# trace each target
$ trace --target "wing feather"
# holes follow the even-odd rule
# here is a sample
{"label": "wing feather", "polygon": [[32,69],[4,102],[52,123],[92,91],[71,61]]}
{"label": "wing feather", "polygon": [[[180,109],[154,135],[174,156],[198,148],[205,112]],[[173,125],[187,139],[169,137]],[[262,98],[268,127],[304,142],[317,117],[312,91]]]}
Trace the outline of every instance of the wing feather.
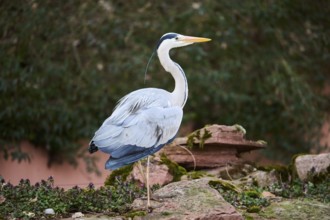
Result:
{"label": "wing feather", "polygon": [[96,133],[92,141],[93,141],[100,150],[106,153],[113,154],[117,157],[122,157],[134,153],[134,149],[128,150],[133,146],[138,147],[137,151],[154,147],[165,144],[175,136],[180,126],[183,114],[182,108],[177,106],[171,106],[170,97],[169,93],[163,90],[155,89],[145,89],[136,91],[126,96],[120,101],[112,115],[107,119]]}

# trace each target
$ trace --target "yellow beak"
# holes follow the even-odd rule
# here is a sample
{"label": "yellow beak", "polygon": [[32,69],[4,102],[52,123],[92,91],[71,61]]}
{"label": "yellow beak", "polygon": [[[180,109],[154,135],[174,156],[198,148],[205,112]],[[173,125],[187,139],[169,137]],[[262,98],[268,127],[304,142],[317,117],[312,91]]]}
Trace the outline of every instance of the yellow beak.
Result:
{"label": "yellow beak", "polygon": [[180,39],[179,40],[181,41],[194,43],[207,42],[212,40],[208,38],[197,37],[189,36],[188,36],[184,36]]}

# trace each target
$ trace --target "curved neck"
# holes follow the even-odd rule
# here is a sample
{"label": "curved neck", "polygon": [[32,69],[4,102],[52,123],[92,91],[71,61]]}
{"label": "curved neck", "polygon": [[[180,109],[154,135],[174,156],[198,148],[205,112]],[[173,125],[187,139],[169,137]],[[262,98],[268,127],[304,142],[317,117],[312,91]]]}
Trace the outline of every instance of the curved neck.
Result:
{"label": "curved neck", "polygon": [[184,107],[188,97],[188,85],[186,77],[183,70],[182,69],[178,64],[172,61],[169,55],[169,49],[165,47],[160,46],[157,51],[157,52],[160,62],[166,71],[170,73],[173,77],[175,81],[175,87],[173,93],[172,91],[173,104],[179,106]]}

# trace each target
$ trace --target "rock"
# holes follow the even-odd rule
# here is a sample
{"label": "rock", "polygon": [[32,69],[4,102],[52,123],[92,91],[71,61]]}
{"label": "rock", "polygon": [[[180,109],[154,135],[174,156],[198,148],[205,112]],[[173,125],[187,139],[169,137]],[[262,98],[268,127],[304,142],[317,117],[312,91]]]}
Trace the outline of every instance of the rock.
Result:
{"label": "rock", "polygon": [[277,175],[275,170],[273,170],[269,172],[257,170],[258,171],[253,172],[247,176],[233,181],[236,184],[241,186],[244,185],[252,186],[254,185],[260,187],[264,187],[269,186],[273,184],[278,182],[278,175]]}
{"label": "rock", "polygon": [[263,191],[261,194],[261,198],[264,198],[268,200],[269,201],[274,202],[278,202],[283,200],[283,198],[279,196],[277,196],[273,194],[272,193],[267,191]]}
{"label": "rock", "polygon": [[[169,183],[173,180],[173,176],[170,174],[169,169],[165,164],[161,164],[161,161],[158,155],[154,157],[151,157],[149,169],[149,178],[150,186],[157,184],[161,185],[161,186]],[[145,174],[141,174],[141,171],[138,164],[136,163],[133,168],[132,173],[131,171],[130,178],[131,178],[141,183],[145,183],[146,181],[144,175],[146,175],[146,164],[144,161],[142,164],[143,173]]]}
{"label": "rock", "polygon": [[48,208],[44,210],[44,214],[47,215],[55,215],[55,211],[51,208]]}
{"label": "rock", "polygon": [[197,169],[210,168],[214,168],[223,166],[240,161],[238,155],[242,153],[251,151],[252,150],[261,149],[265,147],[265,142],[259,141],[253,141],[245,140],[244,136],[245,134],[245,129],[238,125],[231,126],[217,125],[210,125],[198,130],[183,138],[176,138],[172,144],[166,146],[162,150],[171,160],[186,168],[194,168],[194,159],[189,153],[180,146],[193,148],[190,150],[194,156],[196,161]]}
{"label": "rock", "polygon": [[[236,164],[229,164],[223,167],[217,168],[218,169],[218,173],[216,176],[222,179],[229,180],[235,180],[243,177],[246,176],[256,170],[257,169],[248,164],[245,164],[240,163]],[[207,171],[205,172],[212,173],[213,173],[213,171]]]}
{"label": "rock", "polygon": [[311,200],[284,200],[286,201],[270,203],[272,204],[264,209],[258,214],[261,215],[253,219],[276,219],[280,220],[303,219],[307,219],[311,220],[313,219],[317,220],[319,219],[326,220],[330,220],[330,205],[328,204],[321,203],[317,201]]}
{"label": "rock", "polygon": [[270,192],[266,191],[264,191],[261,193],[261,197],[264,198],[269,199],[277,197],[276,196]]}
{"label": "rock", "polygon": [[85,216],[84,215],[84,214],[80,212],[77,212],[73,214],[71,218],[74,219],[79,219]]}
{"label": "rock", "polygon": [[312,179],[326,173],[329,173],[330,169],[330,153],[322,153],[324,154],[314,155],[303,155],[296,157],[295,161],[294,162],[294,169],[296,172],[299,179],[303,181]]}
{"label": "rock", "polygon": [[[226,220],[241,220],[243,219],[242,215],[235,210],[235,208],[224,200],[218,191],[209,186],[209,181],[212,179],[207,178],[199,179],[187,181],[183,181],[171,183],[158,190],[152,195],[155,200],[150,201],[154,211],[141,219],[164,219],[179,220],[183,219],[190,220],[196,219],[203,220],[215,220],[219,219]],[[132,205],[133,209],[138,210],[146,210],[146,200],[136,199]]]}
{"label": "rock", "polygon": [[35,217],[35,213],[31,212],[23,211],[22,213],[25,215],[29,218],[34,218]]}

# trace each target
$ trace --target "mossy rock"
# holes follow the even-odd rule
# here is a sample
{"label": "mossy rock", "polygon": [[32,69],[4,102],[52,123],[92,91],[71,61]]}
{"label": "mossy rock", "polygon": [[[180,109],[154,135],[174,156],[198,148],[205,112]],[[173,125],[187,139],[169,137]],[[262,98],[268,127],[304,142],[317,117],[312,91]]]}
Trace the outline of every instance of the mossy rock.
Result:
{"label": "mossy rock", "polygon": [[329,219],[330,213],[330,204],[324,204],[314,200],[309,200],[287,200],[277,203],[273,203],[259,212],[259,216],[265,219],[278,219],[282,220],[301,219]]}
{"label": "mossy rock", "polygon": [[245,220],[254,220],[254,217],[249,215],[246,213],[244,213],[243,216]]}
{"label": "mossy rock", "polygon": [[247,190],[249,191],[244,191],[244,194],[249,197],[254,198],[260,198],[261,194],[260,192],[253,190]]}
{"label": "mossy rock", "polygon": [[187,172],[185,168],[179,165],[175,162],[174,162],[167,158],[167,156],[163,153],[160,155],[161,163],[166,165],[168,168],[170,173],[173,177],[173,182],[180,181],[182,176],[187,174]]}
{"label": "mossy rock", "polygon": [[[319,160],[319,158],[317,158],[323,154],[316,155],[314,154],[309,154],[303,153],[301,154],[297,154],[292,157],[290,165],[289,164],[289,169],[291,173],[292,177],[292,181],[296,179],[300,179],[305,182],[309,182],[318,183],[322,182],[326,179],[327,179],[330,174],[330,164],[328,167],[324,167],[324,163],[322,161],[319,165],[315,164],[312,165],[308,168],[301,168],[301,165],[297,165],[296,159],[299,157],[303,156],[307,156],[314,157],[315,160]],[[297,166],[299,166],[300,172],[300,176],[298,175]],[[315,168],[320,165],[322,167],[320,171],[320,168]]]}
{"label": "mossy rock", "polygon": [[323,183],[325,180],[330,179],[330,174],[329,169],[330,171],[330,166],[326,169],[328,170],[324,173],[320,173],[316,175],[312,172],[308,172],[308,174],[307,181],[310,182],[317,184]]}
{"label": "mossy rock", "polygon": [[247,207],[247,212],[252,213],[256,213],[260,212],[261,208],[260,206],[252,206],[248,208]]}
{"label": "mossy rock", "polygon": [[211,175],[204,171],[192,171],[187,173],[187,178],[191,180],[192,179],[199,179],[205,177],[213,177],[215,176]]}
{"label": "mossy rock", "polygon": [[226,191],[227,190],[233,191],[237,193],[241,193],[243,191],[240,188],[228,181],[217,179],[219,180],[210,180],[209,183],[210,186],[215,187],[218,185],[219,185],[223,188],[222,189]]}
{"label": "mossy rock", "polygon": [[281,181],[285,182],[289,181],[291,174],[291,173],[288,167],[287,166],[279,165],[270,165],[266,166],[260,166],[257,168],[258,170],[270,172],[270,171],[275,170],[278,177]]}
{"label": "mossy rock", "polygon": [[134,211],[133,209],[133,211],[126,213],[125,216],[126,218],[130,218],[130,219],[135,217],[136,216],[146,216],[147,214],[147,212],[145,211]]}
{"label": "mossy rock", "polygon": [[132,171],[134,166],[134,164],[130,164],[130,165],[125,166],[121,168],[115,170],[111,172],[111,173],[106,179],[104,185],[109,186],[114,184],[116,180],[116,178],[121,178],[122,181],[126,181],[127,178]]}
{"label": "mossy rock", "polygon": [[296,158],[300,156],[307,155],[307,153],[299,153],[301,154],[296,154],[291,157],[291,159],[290,163],[288,167],[288,171],[290,172],[292,179],[291,177],[291,181],[297,178],[298,178],[298,176],[297,171],[295,166],[294,166]]}
{"label": "mossy rock", "polygon": [[195,141],[199,141],[199,148],[203,148],[206,140],[212,137],[211,131],[210,133],[204,126],[204,128],[197,130],[188,135],[187,139],[187,143],[186,143],[189,148],[193,148],[195,145]]}
{"label": "mossy rock", "polygon": [[240,132],[244,134],[245,135],[246,134],[246,130],[242,125],[236,124],[232,126],[236,127],[235,128],[237,132]]}

